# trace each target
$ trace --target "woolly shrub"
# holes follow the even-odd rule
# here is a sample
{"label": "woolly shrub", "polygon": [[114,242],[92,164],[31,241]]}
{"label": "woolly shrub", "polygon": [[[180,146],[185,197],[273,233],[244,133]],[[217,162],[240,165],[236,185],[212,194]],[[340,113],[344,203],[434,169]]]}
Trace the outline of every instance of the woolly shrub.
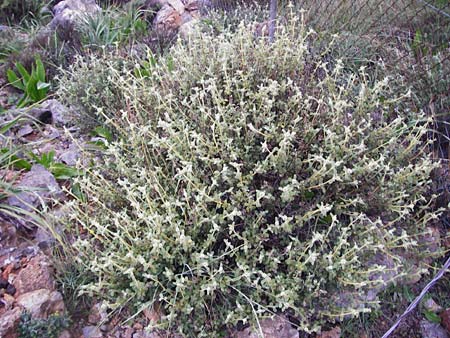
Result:
{"label": "woolly shrub", "polygon": [[149,307],[159,308],[163,318],[158,327],[175,329],[187,337],[211,337],[236,324],[257,324],[261,318],[282,312],[287,313],[299,328],[308,332],[320,330],[322,323],[366,311],[377,304],[373,293],[392,281],[413,273],[402,255],[408,250],[408,257],[418,257],[420,247],[417,240],[438,213],[432,211],[433,196],[428,196],[431,172],[436,166],[427,154],[424,139],[428,122],[419,114],[414,122],[394,113],[407,94],[394,94],[387,79],[371,82],[364,69],[350,71],[338,60],[325,60],[326,51],[315,47],[316,35],[293,17],[286,27],[279,27],[276,43],[269,45],[265,39],[255,39],[252,31],[242,24],[235,33],[194,36],[188,44],[179,43],[150,67],[147,76],[136,76],[130,61],[91,60],[92,65],[80,63],[61,84],[70,86],[86,76],[88,69],[104,68],[100,74],[93,72],[90,81],[94,82],[106,74],[106,83],[121,91],[117,100],[108,94],[105,107],[90,91],[72,92],[87,109],[96,112],[114,132],[116,139],[108,144],[101,162],[83,177],[76,179],[85,195],[84,201],[75,200],[69,203],[68,229],[79,238],[70,245],[79,254],[75,258],[92,281],[82,286],[83,292],[102,299],[111,310],[126,306],[137,312]]}

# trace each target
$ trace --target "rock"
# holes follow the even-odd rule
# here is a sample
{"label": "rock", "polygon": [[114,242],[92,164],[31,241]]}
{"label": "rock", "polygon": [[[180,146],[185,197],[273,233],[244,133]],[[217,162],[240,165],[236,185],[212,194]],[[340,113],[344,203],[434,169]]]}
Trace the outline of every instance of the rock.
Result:
{"label": "rock", "polygon": [[57,312],[59,313],[64,312],[65,307],[64,306],[62,295],[57,291],[52,291],[45,289],[40,289],[20,295],[16,300],[16,302],[30,312],[33,318],[40,318],[38,319],[48,318],[49,315]]}
{"label": "rock", "polygon": [[182,23],[181,15],[178,11],[168,4],[166,4],[159,10],[154,20],[153,24],[157,32],[161,34],[170,34],[176,32]]}
{"label": "rock", "polygon": [[64,163],[70,166],[75,166],[79,158],[81,157],[79,148],[76,144],[72,143],[67,150],[62,153],[59,157],[59,160]]}
{"label": "rock", "polygon": [[0,278],[0,289],[6,289],[9,284],[8,280],[4,279],[1,275]]}
{"label": "rock", "polygon": [[88,321],[90,324],[94,324],[98,325],[103,322],[107,320],[107,315],[106,311],[102,308],[101,303],[97,303],[93,305],[91,309],[88,317]]}
{"label": "rock", "polygon": [[101,8],[96,4],[95,0],[65,0],[60,2],[54,6],[53,11],[54,16],[52,20],[49,25],[51,29],[58,30],[59,33],[70,33],[79,26],[82,19],[87,16],[93,16],[97,15],[101,12]]}
{"label": "rock", "polygon": [[[46,125],[45,129],[43,132],[43,137],[45,137],[47,139],[51,140],[55,139],[60,138],[61,134],[59,130],[51,125],[47,124],[49,125]],[[49,143],[48,142],[49,146],[53,146]],[[53,149],[50,150],[54,150],[54,147]],[[41,152],[42,154],[42,151]]]}
{"label": "rock", "polygon": [[142,330],[135,332],[132,337],[133,338],[162,338],[166,336],[160,334],[156,332],[151,332],[149,333]]}
{"label": "rock", "polygon": [[72,336],[71,334],[68,330],[64,330],[63,333],[62,331],[58,337],[59,338],[71,338]]}
{"label": "rock", "polygon": [[[297,330],[293,328],[287,319],[283,317],[278,316],[273,319],[266,319],[260,320],[260,324],[263,334],[265,338],[298,338],[299,334]],[[258,328],[246,328],[246,329],[236,334],[236,338],[260,338],[260,333]]]}
{"label": "rock", "polygon": [[420,323],[420,327],[422,336],[422,338],[449,338],[448,334],[447,333],[443,327],[436,323],[432,323],[426,320],[422,320]]}
{"label": "rock", "polygon": [[82,329],[83,337],[84,338],[102,338],[103,336],[103,335],[99,328],[95,326],[87,326]]}
{"label": "rock", "polygon": [[6,310],[10,310],[14,307],[15,299],[13,296],[6,293],[3,295],[3,299],[1,299],[1,303],[3,304],[6,309]]}
{"label": "rock", "polygon": [[32,165],[31,170],[25,174],[23,178],[17,187],[23,191],[13,196],[9,197],[7,201],[9,205],[23,209],[27,211],[32,211],[41,204],[53,199],[63,199],[64,195],[54,176],[41,165]]}
{"label": "rock", "polygon": [[317,335],[317,338],[340,338],[341,336],[341,328],[338,326],[328,331],[323,332]]}
{"label": "rock", "polygon": [[133,335],[135,331],[132,327],[125,327],[125,330],[123,334],[123,338],[132,338]]}
{"label": "rock", "polygon": [[445,327],[445,328],[450,334],[450,308],[449,308],[445,310],[440,314],[440,316],[442,320],[441,324]]}
{"label": "rock", "polygon": [[167,4],[168,4],[173,8],[181,15],[185,11],[185,7],[182,1],[180,0],[167,0]]}
{"label": "rock", "polygon": [[17,116],[21,114],[26,113],[37,121],[43,124],[54,124],[59,127],[64,126],[68,124],[72,121],[72,116],[67,108],[63,105],[57,100],[53,99],[50,99],[43,102],[39,105],[33,108],[29,109],[26,108],[22,109],[14,109],[7,112],[12,116]]}
{"label": "rock", "polygon": [[17,307],[13,309],[8,311],[2,315],[0,317],[0,337],[5,338],[14,338],[18,336],[17,333],[17,327],[20,321],[20,316],[21,318],[22,310]]}
{"label": "rock", "polygon": [[13,296],[16,294],[16,289],[14,285],[12,284],[8,284],[8,285],[5,290],[6,294]]}
{"label": "rock", "polygon": [[50,262],[46,256],[41,254],[30,259],[26,266],[21,269],[17,275],[14,281],[14,285],[15,285],[19,294],[23,294],[29,292],[41,289],[46,289],[53,290],[55,286],[53,275],[52,266]]}
{"label": "rock", "polygon": [[200,10],[205,4],[202,2],[198,0],[188,0],[185,4],[185,10],[189,12],[196,12]]}
{"label": "rock", "polygon": [[442,307],[437,304],[432,298],[428,298],[425,302],[424,300],[423,306],[428,310],[435,313],[438,313],[442,311]]}
{"label": "rock", "polygon": [[37,243],[38,247],[42,250],[44,251],[49,248],[54,244],[55,240],[55,239],[51,234],[51,233],[45,230],[41,227],[38,227],[38,228],[34,236],[34,242]]}
{"label": "rock", "polygon": [[53,99],[48,99],[50,100],[47,100],[41,104],[41,108],[45,110],[50,111],[51,115],[52,123],[56,125],[57,126],[63,126],[68,124],[72,121],[72,117],[68,109],[62,104],[57,100]]}
{"label": "rock", "polygon": [[[43,108],[40,106],[31,109],[27,112],[30,116],[34,118],[37,122],[44,124],[51,124],[52,122],[52,115],[50,110]],[[21,110],[19,111],[23,111],[25,110]]]}
{"label": "rock", "polygon": [[28,135],[34,132],[33,128],[29,125],[27,124],[18,130],[16,134],[17,137],[23,137]]}
{"label": "rock", "polygon": [[179,27],[179,31],[180,37],[186,40],[196,32],[198,31],[199,22],[200,21],[196,19],[187,22],[183,24]]}
{"label": "rock", "polygon": [[[17,231],[14,225],[11,224],[6,222],[1,222],[0,225],[0,251],[2,251],[10,247],[15,247],[17,244]],[[3,266],[2,261],[0,258],[0,267],[2,267]],[[0,253],[0,257],[4,254]]]}
{"label": "rock", "polygon": [[144,327],[141,323],[137,322],[138,323],[133,324],[133,329],[138,330],[142,330]]}
{"label": "rock", "polygon": [[146,318],[150,323],[151,324],[156,324],[160,322],[162,317],[160,307],[158,304],[156,304],[151,307],[147,308],[143,310],[143,313]]}

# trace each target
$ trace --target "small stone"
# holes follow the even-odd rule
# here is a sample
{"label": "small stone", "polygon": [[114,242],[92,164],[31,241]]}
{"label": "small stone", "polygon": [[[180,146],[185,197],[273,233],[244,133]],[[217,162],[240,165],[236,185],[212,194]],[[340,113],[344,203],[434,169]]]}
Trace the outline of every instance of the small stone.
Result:
{"label": "small stone", "polygon": [[155,18],[153,23],[157,31],[161,34],[169,34],[174,32],[178,30],[178,29],[182,23],[182,18],[180,13],[175,9],[171,6],[167,4],[160,9],[157,14]]}
{"label": "small stone", "polygon": [[432,323],[426,320],[422,320],[420,323],[420,327],[422,335],[422,338],[449,338],[449,337],[446,331],[443,327],[436,323]]}
{"label": "small stone", "polygon": [[16,136],[19,137],[23,137],[28,135],[34,132],[33,128],[29,125],[25,125],[17,131]]}
{"label": "small stone", "polygon": [[17,194],[8,198],[8,203],[9,205],[23,209],[27,211],[32,211],[42,203],[49,200],[56,199],[63,199],[64,195],[54,176],[46,169],[41,165],[32,165],[31,170],[25,174],[17,188],[25,190]]}
{"label": "small stone", "polygon": [[106,311],[102,308],[101,303],[97,303],[92,306],[88,318],[88,323],[97,325],[107,320],[107,315]]}
{"label": "small stone", "polygon": [[150,321],[148,322],[155,324],[160,322],[161,320],[161,314],[159,310],[158,311],[159,306],[156,305],[151,308],[147,308],[143,310],[143,313],[145,317]]}
{"label": "small stone", "polygon": [[317,338],[340,338],[341,336],[341,328],[338,326],[337,326],[332,329],[328,331],[325,331],[317,335]]}
{"label": "small stone", "polygon": [[2,278],[8,281],[9,281],[9,277],[12,272],[15,268],[15,264],[11,263],[7,265],[6,266],[3,270],[2,274]]}
{"label": "small stone", "polygon": [[72,121],[72,116],[67,107],[66,107],[57,100],[55,99],[49,99],[42,103],[41,106],[42,108],[51,112],[52,123],[57,126],[64,126],[68,124]]}
{"label": "small stone", "polygon": [[167,3],[175,9],[179,14],[183,14],[184,10],[185,12],[185,7],[182,1],[180,0],[167,0]]}
{"label": "small stone", "polygon": [[191,20],[186,22],[179,27],[179,31],[180,37],[186,40],[198,31],[199,20],[195,19],[193,19]]}
{"label": "small stone", "polygon": [[450,333],[450,308],[449,308],[445,310],[440,314],[440,316],[442,320],[441,324],[445,327],[448,332]]}
{"label": "small stone", "polygon": [[70,33],[79,26],[84,16],[96,16],[101,12],[101,8],[97,5],[95,0],[63,0],[53,7],[53,18],[49,25],[50,29],[56,30],[65,38],[69,38]]}
{"label": "small stone", "polygon": [[77,162],[80,157],[80,152],[78,148],[75,144],[71,144],[68,149],[59,156],[60,161],[70,166],[75,166]]}
{"label": "small stone", "polygon": [[86,338],[102,338],[103,336],[103,335],[99,328],[95,326],[87,326],[82,329],[83,337]]}
{"label": "small stone", "polygon": [[5,306],[7,310],[8,310],[12,309],[15,302],[15,298],[11,295],[6,293],[3,296],[3,303]]}
{"label": "small stone", "polygon": [[15,289],[14,285],[10,284],[6,287],[6,294],[8,294],[12,296],[14,296],[16,292],[16,287]]}
{"label": "small stone", "polygon": [[[53,126],[49,124],[47,125],[46,126],[44,132],[44,137],[50,140],[52,140],[60,138],[61,134],[59,130]],[[52,148],[51,150],[53,150]]]}
{"label": "small stone", "polygon": [[40,318],[38,319],[48,318],[49,315],[57,312],[60,313],[64,312],[65,307],[64,306],[62,295],[56,291],[52,291],[45,289],[40,289],[20,295],[16,300],[19,305],[23,306],[26,310],[30,312],[33,318]]}
{"label": "small stone", "polygon": [[158,334],[160,333],[154,332],[146,332],[142,330],[135,332],[132,337],[133,338],[164,338],[168,336],[169,335]]}
{"label": "small stone", "polygon": [[202,5],[200,4],[198,0],[188,0],[186,4],[185,5],[185,10],[190,12],[194,12],[199,11]]}
{"label": "small stone", "polygon": [[6,289],[6,287],[7,287],[9,283],[8,280],[7,280],[0,276],[0,289]]}
{"label": "small stone", "polygon": [[17,331],[17,327],[20,321],[20,318],[23,310],[17,307],[13,309],[9,311],[8,311],[0,316],[0,337],[5,337],[3,338],[11,337],[15,337],[15,335]]}
{"label": "small stone", "polygon": [[41,254],[30,259],[26,266],[21,269],[17,275],[14,284],[16,287],[19,294],[21,294],[33,291],[40,289],[47,289],[52,290],[55,286],[53,275],[53,269],[51,264],[48,258]]}
{"label": "small stone", "polygon": [[130,327],[126,327],[125,332],[123,334],[123,338],[132,338],[135,331],[134,329]]}
{"label": "small stone", "polygon": [[72,337],[71,333],[67,330],[64,330],[63,333],[62,331],[58,337],[59,338],[72,338]]}
{"label": "small stone", "polygon": [[136,322],[133,326],[134,329],[138,330],[142,330],[144,328],[142,324],[137,322],[137,324]]}
{"label": "small stone", "polygon": [[[291,326],[290,322],[286,318],[278,316],[273,319],[266,319],[260,320],[260,324],[262,332],[265,338],[299,338],[299,332]],[[236,334],[236,338],[259,338],[260,334],[259,330],[255,328],[248,328]]]}

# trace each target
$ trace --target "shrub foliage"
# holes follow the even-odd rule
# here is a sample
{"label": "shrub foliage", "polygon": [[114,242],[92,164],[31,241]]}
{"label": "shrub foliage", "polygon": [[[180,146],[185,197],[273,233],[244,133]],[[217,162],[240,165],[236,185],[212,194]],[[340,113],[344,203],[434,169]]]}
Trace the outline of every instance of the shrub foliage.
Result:
{"label": "shrub foliage", "polygon": [[[87,198],[71,202],[71,230],[85,229],[82,236],[71,245],[79,252],[77,259],[93,279],[83,287],[84,292],[103,299],[112,310],[129,304],[137,311],[157,305],[164,317],[159,327],[173,327],[186,336],[206,337],[239,323],[256,323],[263,317],[282,312],[289,313],[300,329],[316,332],[324,322],[368,310],[374,303],[369,291],[378,290],[387,282],[408,273],[402,255],[405,248],[411,256],[419,235],[436,215],[430,207],[434,197],[428,195],[431,172],[436,166],[426,153],[426,122],[420,115],[415,122],[404,118],[395,111],[408,94],[394,94],[387,79],[376,82],[369,81],[365,70],[350,71],[340,61],[327,58],[329,46],[320,48],[315,45],[316,34],[292,18],[287,27],[280,27],[276,42],[270,46],[264,38],[256,39],[248,27],[242,26],[234,33],[194,35],[189,43],[179,43],[156,62],[145,62],[147,72],[135,72],[129,62],[94,61],[90,64],[80,62],[63,81],[83,105],[83,111],[96,111],[118,138],[108,144],[101,164],[88,170],[86,177],[76,179]],[[120,98],[107,95],[108,107],[89,99],[89,90],[75,91],[77,81],[86,80],[86,71],[102,66],[103,85],[120,89]],[[89,81],[95,83],[95,71]]]}

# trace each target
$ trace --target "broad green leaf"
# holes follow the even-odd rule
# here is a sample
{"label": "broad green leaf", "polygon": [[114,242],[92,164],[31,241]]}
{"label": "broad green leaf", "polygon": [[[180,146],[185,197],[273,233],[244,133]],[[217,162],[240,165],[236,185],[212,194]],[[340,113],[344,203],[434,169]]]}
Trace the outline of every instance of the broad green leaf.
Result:
{"label": "broad green leaf", "polygon": [[62,163],[55,163],[51,166],[50,170],[57,180],[58,179],[69,179],[74,177],[79,176],[82,174],[80,171],[73,167],[68,166]]}
{"label": "broad green leaf", "polygon": [[36,78],[32,77],[28,82],[26,86],[26,94],[30,97],[33,102],[37,102],[41,100],[40,95],[37,89],[37,84],[38,80]]}
{"label": "broad green leaf", "polygon": [[94,136],[98,136],[102,137],[108,141],[109,142],[111,142],[113,138],[113,136],[111,132],[106,128],[101,126],[97,126],[93,131]]}
{"label": "broad green leaf", "polygon": [[13,70],[9,69],[8,71],[7,69],[7,77],[9,84],[18,89],[23,90],[24,90],[24,86]]}
{"label": "broad green leaf", "polygon": [[24,83],[28,83],[31,77],[31,76],[21,63],[16,63],[16,67],[23,79]]}
{"label": "broad green leaf", "polygon": [[45,81],[46,76],[45,75],[45,71],[44,66],[40,58],[38,57],[36,60],[36,72],[37,78],[39,81],[44,83]]}

